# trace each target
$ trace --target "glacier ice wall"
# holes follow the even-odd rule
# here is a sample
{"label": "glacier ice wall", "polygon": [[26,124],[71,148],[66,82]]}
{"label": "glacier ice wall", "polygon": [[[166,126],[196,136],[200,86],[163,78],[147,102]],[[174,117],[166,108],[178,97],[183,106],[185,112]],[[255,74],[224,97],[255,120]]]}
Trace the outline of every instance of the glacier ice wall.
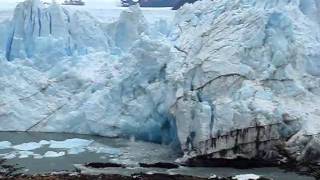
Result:
{"label": "glacier ice wall", "polygon": [[117,21],[110,23],[101,23],[85,11],[72,13],[55,4],[48,7],[30,0],[18,5],[11,23],[0,24],[3,27],[10,27],[8,31],[0,29],[4,36],[0,38],[2,57],[0,66],[0,130],[5,130],[87,133],[114,137],[121,136],[134,136],[141,139],[158,142],[179,142],[186,156],[209,155],[213,157],[235,157],[239,155],[247,157],[261,156],[269,158],[279,155],[279,144],[295,158],[302,159],[308,150],[301,144],[314,151],[320,129],[320,46],[319,2],[315,0],[213,0],[203,0],[190,5],[186,5],[178,11],[173,23],[164,20],[151,24],[146,22],[141,11],[136,6],[123,12]]}
{"label": "glacier ice wall", "polygon": [[170,49],[169,41],[164,38],[168,32],[166,22],[160,21],[153,26],[149,28],[139,8],[133,7],[122,13],[118,21],[103,24],[86,12],[76,12],[72,14],[58,5],[45,6],[34,0],[28,0],[18,5],[15,11],[15,15],[10,23],[3,24],[3,26],[10,27],[8,32],[3,32],[7,38],[3,38],[4,46],[0,75],[1,102],[0,129],[7,131],[29,131],[66,132],[95,134],[113,137],[133,135],[140,139],[151,141],[169,143],[176,140],[175,125],[166,107],[168,91],[166,86],[162,87],[159,81],[164,80],[166,63],[169,59],[173,59]]}
{"label": "glacier ice wall", "polygon": [[[264,149],[273,148],[282,139],[289,138],[300,130],[299,134],[310,135],[319,134],[319,122],[319,87],[320,58],[319,49],[319,2],[311,0],[279,1],[250,0],[246,1],[232,1],[228,0],[216,1],[203,0],[191,6],[184,6],[176,15],[176,29],[173,34],[174,46],[182,57],[174,62],[180,71],[171,71],[172,77],[176,77],[176,83],[180,89],[180,97],[171,109],[177,122],[178,129],[178,134],[182,147],[188,151],[197,148],[197,154],[210,154],[214,157],[228,156],[232,157],[236,154],[250,154],[254,156]],[[272,154],[262,154],[268,158]]]}
{"label": "glacier ice wall", "polygon": [[16,58],[22,58],[20,59],[40,57],[41,58],[51,57],[59,58],[67,55],[80,54],[85,54],[93,50],[110,50],[108,37],[104,35],[99,23],[87,13],[76,12],[72,14],[55,3],[49,6],[44,5],[37,0],[29,0],[18,4],[14,12],[13,19],[11,23],[10,30],[7,36],[6,51],[6,57],[8,60],[12,60]]}

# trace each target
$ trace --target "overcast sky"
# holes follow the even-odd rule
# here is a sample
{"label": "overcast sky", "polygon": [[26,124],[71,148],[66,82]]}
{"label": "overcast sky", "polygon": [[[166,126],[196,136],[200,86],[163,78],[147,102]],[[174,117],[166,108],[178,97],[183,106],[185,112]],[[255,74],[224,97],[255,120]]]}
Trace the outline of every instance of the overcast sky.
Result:
{"label": "overcast sky", "polygon": [[[86,2],[88,6],[116,6],[120,4],[120,0],[82,0]],[[23,0],[0,0],[0,9],[3,9],[14,8],[18,2],[25,1]],[[51,2],[51,0],[42,0],[46,2]],[[55,0],[58,2],[62,2],[65,0]]]}

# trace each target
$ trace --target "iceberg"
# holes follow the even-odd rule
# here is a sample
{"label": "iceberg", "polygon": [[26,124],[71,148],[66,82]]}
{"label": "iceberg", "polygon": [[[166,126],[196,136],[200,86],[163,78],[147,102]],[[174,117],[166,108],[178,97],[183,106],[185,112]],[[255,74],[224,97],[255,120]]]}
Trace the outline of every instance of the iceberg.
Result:
{"label": "iceberg", "polygon": [[182,150],[185,156],[182,161],[202,155],[211,158],[233,158],[240,157],[270,159],[282,157],[281,152],[286,151],[296,160],[312,159],[316,162],[320,159],[308,157],[310,153],[317,154],[319,147],[320,115],[320,42],[320,3],[315,0],[295,0],[289,1],[267,0],[222,0],[218,1],[204,0],[185,5],[177,11],[173,22],[164,20],[154,23],[148,23],[139,8],[134,6],[122,12],[118,20],[108,23],[102,23],[87,12],[79,11],[72,12],[56,4],[45,6],[35,0],[27,0],[17,6],[12,21],[0,24],[9,27],[9,31],[0,30],[6,38],[0,38],[0,52],[3,52],[0,61],[0,131],[25,131],[62,132],[99,135],[111,137],[124,137],[169,144]]}

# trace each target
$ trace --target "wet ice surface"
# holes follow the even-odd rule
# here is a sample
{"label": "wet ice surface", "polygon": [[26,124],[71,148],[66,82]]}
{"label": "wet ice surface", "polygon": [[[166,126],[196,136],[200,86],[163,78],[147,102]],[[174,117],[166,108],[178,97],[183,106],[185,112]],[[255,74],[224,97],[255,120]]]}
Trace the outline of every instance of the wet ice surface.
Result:
{"label": "wet ice surface", "polygon": [[25,173],[33,174],[34,173],[41,173],[66,170],[70,171],[75,170],[76,164],[82,164],[92,162],[110,162],[122,164],[126,164],[130,168],[118,168],[96,169],[85,168],[80,166],[83,173],[97,174],[104,173],[128,175],[141,172],[150,173],[161,172],[159,173],[177,174],[192,175],[196,176],[209,177],[213,175],[224,176],[233,176],[241,174],[255,174],[276,179],[289,180],[293,179],[298,180],[310,180],[314,178],[298,175],[294,173],[285,172],[277,168],[269,168],[247,169],[243,170],[230,168],[199,168],[181,167],[177,169],[170,169],[170,170],[155,168],[141,168],[136,165],[140,162],[148,163],[163,162],[172,162],[179,156],[169,146],[162,145],[137,141],[132,141],[124,139],[114,139],[97,136],[53,133],[0,132],[0,158],[7,158],[7,164],[18,164],[25,169]]}

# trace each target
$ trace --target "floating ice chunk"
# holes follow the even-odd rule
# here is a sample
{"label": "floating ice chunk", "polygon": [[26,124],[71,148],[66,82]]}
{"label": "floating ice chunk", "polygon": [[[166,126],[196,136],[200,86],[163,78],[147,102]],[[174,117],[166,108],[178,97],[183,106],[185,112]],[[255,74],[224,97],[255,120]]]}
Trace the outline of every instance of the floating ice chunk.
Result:
{"label": "floating ice chunk", "polygon": [[256,180],[260,178],[260,176],[253,174],[244,174],[240,175],[237,175],[231,179],[240,180]]}
{"label": "floating ice chunk", "polygon": [[16,154],[14,153],[7,153],[3,154],[0,154],[0,158],[5,159],[12,159],[16,157]]}
{"label": "floating ice chunk", "polygon": [[13,146],[14,149],[24,151],[28,151],[40,148],[41,146],[41,144],[34,142],[28,142],[30,143],[25,143]]}
{"label": "floating ice chunk", "polygon": [[27,157],[32,156],[35,154],[31,151],[19,151],[18,154],[19,154],[19,158],[22,158],[20,159],[25,158],[29,158]]}
{"label": "floating ice chunk", "polygon": [[208,178],[211,179],[217,179],[217,175],[212,175]]}
{"label": "floating ice chunk", "polygon": [[71,148],[73,149],[69,149],[67,152],[67,154],[72,155],[80,154],[81,153],[87,151],[83,148]]}
{"label": "floating ice chunk", "polygon": [[50,151],[46,152],[43,156],[43,157],[50,158],[56,157],[60,157],[65,155],[65,152],[59,152]]}
{"label": "floating ice chunk", "polygon": [[36,159],[42,159],[44,157],[42,155],[38,154],[33,154],[33,158]]}
{"label": "floating ice chunk", "polygon": [[52,140],[51,139],[49,148],[60,149],[68,149],[79,148],[86,147],[92,143],[94,141],[92,140],[88,140],[75,138],[73,139],[69,139],[62,141],[54,141]]}
{"label": "floating ice chunk", "polygon": [[45,140],[41,140],[39,143],[39,144],[44,145],[49,145],[51,143],[49,141]]}
{"label": "floating ice chunk", "polygon": [[1,141],[0,144],[0,149],[7,149],[11,148],[11,144],[12,146],[11,142],[7,141]]}
{"label": "floating ice chunk", "polygon": [[120,149],[110,147],[99,143],[94,143],[94,144],[86,148],[91,152],[100,153],[114,155],[119,155],[123,153],[119,150]]}
{"label": "floating ice chunk", "polygon": [[137,164],[137,162],[129,158],[123,158],[125,159],[119,158],[113,158],[108,161],[115,163],[124,164],[128,167],[135,168],[136,168]]}

